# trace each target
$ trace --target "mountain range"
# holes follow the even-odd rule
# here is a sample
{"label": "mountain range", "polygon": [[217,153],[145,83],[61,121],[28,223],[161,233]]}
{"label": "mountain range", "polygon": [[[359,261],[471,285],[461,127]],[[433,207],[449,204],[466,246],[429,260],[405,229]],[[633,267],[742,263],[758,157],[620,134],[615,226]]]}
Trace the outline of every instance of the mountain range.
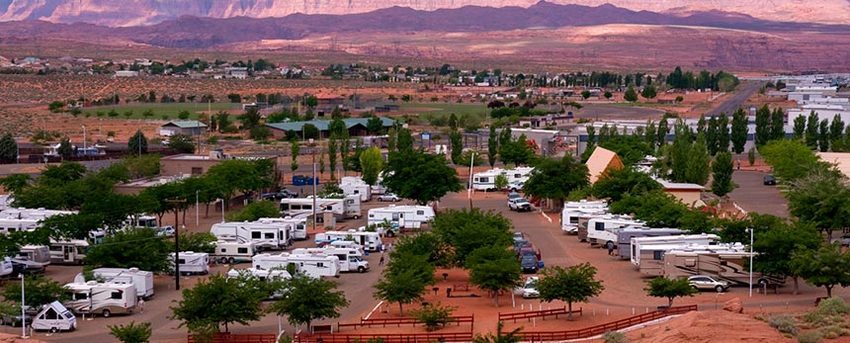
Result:
{"label": "mountain range", "polygon": [[[416,10],[433,11],[444,9],[455,9],[469,6],[506,7],[518,7],[527,8],[535,5],[538,0],[0,0],[0,21],[41,20],[57,23],[70,23],[81,22],[109,26],[127,26],[150,25],[186,16],[222,19],[240,17],[262,18],[283,17],[294,14],[325,14],[344,15],[370,12],[393,7],[404,7]],[[717,11],[738,13],[764,20],[830,24],[850,24],[850,0],[688,0],[548,0],[555,4],[568,5],[598,6],[608,4],[635,11],[647,11],[672,14],[687,14],[696,12]]]}

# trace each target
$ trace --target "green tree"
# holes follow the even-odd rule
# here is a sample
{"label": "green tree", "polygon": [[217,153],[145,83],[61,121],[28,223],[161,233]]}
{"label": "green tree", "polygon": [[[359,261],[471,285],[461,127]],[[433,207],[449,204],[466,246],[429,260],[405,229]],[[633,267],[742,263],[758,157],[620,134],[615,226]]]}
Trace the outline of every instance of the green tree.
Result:
{"label": "green tree", "polygon": [[657,146],[661,147],[662,146],[666,145],[667,140],[667,136],[669,133],[669,125],[665,117],[659,121],[658,128],[656,132],[657,134]]}
{"label": "green tree", "polygon": [[170,136],[167,145],[169,148],[179,153],[190,154],[194,153],[195,149],[195,144],[194,140],[191,136],[183,134],[177,134]]}
{"label": "green tree", "polygon": [[499,155],[503,163],[507,164],[512,163],[516,166],[522,165],[526,165],[533,161],[535,156],[534,152],[529,145],[526,136],[523,134],[516,139],[500,145],[500,150]]}
{"label": "green tree", "polygon": [[806,128],[806,116],[800,115],[794,119],[793,124],[793,135],[795,140],[799,140],[803,139]]}
{"label": "green tree", "polygon": [[591,298],[599,295],[604,289],[603,283],[595,278],[597,269],[588,263],[583,263],[566,268],[558,266],[550,267],[544,271],[543,276],[538,282],[537,287],[541,299],[547,302],[551,302],[555,300],[559,300],[567,303],[570,317],[572,310],[572,304],[576,302],[584,302]]}
{"label": "green tree", "polygon": [[173,313],[171,319],[181,321],[180,327],[186,326],[190,332],[219,332],[222,324],[225,328],[225,332],[229,331],[229,324],[234,323],[245,325],[252,321],[260,320],[262,314],[261,301],[266,295],[255,283],[255,279],[245,277],[231,278],[220,275],[214,275],[205,280],[199,280],[195,287],[184,289],[182,293],[182,298],[171,309]]}
{"label": "green tree", "polygon": [[623,168],[610,170],[601,176],[591,188],[591,192],[594,197],[610,199],[612,202],[616,202],[626,195],[637,195],[652,191],[661,189],[660,184],[645,173],[637,171],[632,168]]}
{"label": "green tree", "polygon": [[823,163],[819,160],[818,156],[812,151],[802,141],[774,141],[761,148],[760,153],[768,164],[772,166],[775,176],[784,180],[789,181],[803,177],[823,167]]}
{"label": "green tree", "polygon": [[572,159],[569,155],[566,155],[559,160],[548,158],[541,159],[536,165],[534,170],[528,180],[524,185],[524,192],[530,196],[547,199],[551,199],[561,202],[573,191],[585,187],[589,184],[587,167],[583,164],[579,163]]}
{"label": "green tree", "polygon": [[602,142],[599,143],[599,146],[615,152],[621,159],[624,165],[628,166],[632,166],[636,163],[642,160],[648,155],[653,155],[654,151],[641,137],[634,135],[617,135],[606,139]]}
{"label": "green tree", "polygon": [[819,126],[818,135],[818,147],[821,152],[828,152],[830,148],[830,138],[828,126],[828,121],[825,119],[820,122]]}
{"label": "green tree", "polygon": [[10,133],[5,133],[0,140],[0,162],[5,163],[10,163],[18,161],[18,147],[17,143],[14,138]]}
{"label": "green tree", "polygon": [[657,93],[656,89],[654,85],[648,85],[643,88],[641,95],[642,96],[647,99],[652,99],[656,97]]}
{"label": "green tree", "polygon": [[730,143],[731,138],[729,126],[729,121],[728,116],[724,113],[722,113],[718,120],[717,143],[717,152],[728,151]]}
{"label": "green tree", "polygon": [[181,110],[178,114],[178,118],[182,120],[186,120],[190,118],[191,117],[191,113],[190,112],[185,110]]}
{"label": "green tree", "polygon": [[785,195],[788,200],[789,212],[801,221],[813,224],[817,229],[827,234],[828,241],[830,242],[833,230],[850,226],[850,188],[846,184],[846,179],[839,176],[834,172],[822,172],[818,171],[790,182],[790,189]]}
{"label": "green tree", "polygon": [[733,151],[737,154],[742,153],[746,144],[748,129],[748,119],[744,110],[739,108],[733,115],[732,121],[731,136]]}
{"label": "green tree", "polygon": [[0,179],[0,184],[5,190],[14,194],[19,192],[28,186],[31,180],[30,176],[27,174],[12,174],[7,176]]}
{"label": "green tree", "polygon": [[754,258],[754,269],[768,275],[789,276],[794,280],[794,294],[798,293],[799,285],[798,281],[800,275],[794,267],[791,257],[798,252],[815,250],[822,244],[822,239],[813,226],[797,222],[791,225],[785,223],[769,230],[760,230],[756,228],[753,249],[757,253]]}
{"label": "green tree", "polygon": [[692,296],[698,292],[695,288],[691,286],[688,280],[683,278],[674,279],[670,279],[663,277],[656,277],[648,282],[648,287],[644,289],[648,292],[648,295],[655,297],[667,298],[668,302],[668,307],[672,307],[674,299],[678,297]]}
{"label": "green tree", "polygon": [[290,168],[293,173],[298,169],[298,164],[297,160],[300,150],[300,146],[297,141],[298,140],[292,139],[290,143],[291,163]]}
{"label": "green tree", "polygon": [[370,117],[366,124],[367,130],[370,134],[373,134],[378,135],[383,133],[384,129],[383,121],[379,117],[375,116],[371,116],[373,117]]}
{"label": "green tree", "polygon": [[447,165],[445,158],[412,149],[405,152],[395,152],[390,154],[383,183],[388,189],[403,198],[414,200],[421,204],[438,200],[447,193],[460,191],[462,188],[454,168]]}
{"label": "green tree", "polygon": [[629,102],[636,102],[638,99],[638,95],[633,86],[630,85],[624,94],[624,100],[625,100]]}
{"label": "green tree", "polygon": [[770,136],[772,140],[780,140],[785,138],[785,132],[784,127],[785,115],[784,111],[780,108],[775,108],[771,114],[771,125]]}
{"label": "green tree", "polygon": [[228,221],[255,221],[261,218],[269,218],[278,217],[280,214],[279,209],[276,203],[271,201],[260,201],[251,203],[238,212],[228,215]]}
{"label": "green tree", "polygon": [[[685,178],[687,182],[704,185],[708,180],[710,170],[709,167],[711,159],[705,146],[704,139],[700,136],[692,146],[691,144],[688,156],[687,165],[685,174]],[[728,150],[721,150],[722,152],[726,152]]]}
{"label": "green tree", "polygon": [[69,138],[68,139],[67,137],[60,140],[59,146],[57,150],[57,152],[63,159],[67,159],[71,157],[72,156],[74,152],[74,148],[71,144]]}
{"label": "green tree", "polygon": [[715,158],[711,167],[713,172],[711,189],[714,194],[721,197],[729,193],[734,189],[734,185],[732,181],[733,166],[731,153],[725,152],[720,152]]}
{"label": "green tree", "polygon": [[360,154],[360,165],[364,182],[373,186],[377,183],[378,176],[384,167],[384,160],[381,151],[376,147],[372,147],[365,150]]}
{"label": "green tree", "polygon": [[818,128],[820,121],[817,113],[812,110],[807,119],[805,134],[805,142],[808,147],[812,149],[817,149],[819,135],[818,134]]}
{"label": "green tree", "polygon": [[287,296],[277,301],[270,306],[269,310],[280,316],[287,316],[289,323],[294,326],[306,324],[312,332],[311,322],[315,320],[325,318],[339,318],[339,309],[349,304],[343,292],[336,290],[336,284],[330,281],[322,279],[314,279],[308,276],[296,275],[287,283]]}
{"label": "green tree", "polygon": [[[37,275],[35,276],[27,276],[24,280],[24,288],[25,286],[24,298],[26,305],[36,308],[50,303],[54,301],[63,301],[68,299],[68,292],[61,284],[45,276]],[[4,285],[3,292],[3,297],[9,301],[13,301],[18,302],[21,298],[21,287],[20,282],[9,282]]]}
{"label": "green tree", "polygon": [[499,148],[498,135],[497,137],[496,127],[492,124],[489,129],[488,146],[488,162],[491,168],[495,165]]}
{"label": "green tree", "polygon": [[612,98],[613,94],[609,91],[606,90],[603,94],[603,95],[605,98],[610,100]]}
{"label": "green tree", "polygon": [[586,100],[591,96],[591,92],[589,90],[585,90],[581,92],[581,95],[584,100]]}
{"label": "green tree", "polygon": [[451,160],[455,165],[459,164],[461,155],[462,155],[463,149],[462,134],[455,130],[449,134],[451,149]]}
{"label": "green tree", "polygon": [[756,111],[756,115],[755,122],[756,125],[755,142],[758,147],[761,147],[769,141],[771,137],[771,123],[770,119],[771,114],[770,110],[766,104],[760,108]]}
{"label": "green tree", "polygon": [[170,249],[168,244],[151,229],[129,229],[115,232],[104,238],[103,243],[91,247],[86,254],[86,264],[96,268],[100,267],[129,268],[133,267],[148,271],[156,272],[167,271],[172,267],[169,258]]}
{"label": "green tree", "polygon": [[488,291],[494,298],[494,302],[498,308],[498,296],[500,292],[512,289],[518,285],[522,276],[520,264],[515,255],[504,247],[496,246],[485,246],[475,250],[466,258],[466,266],[469,270],[470,282],[476,285],[481,289]]}
{"label": "green tree", "polygon": [[428,263],[426,256],[416,255],[404,253],[400,254],[394,253],[389,265],[385,270],[382,279],[375,284],[375,296],[380,299],[390,302],[398,303],[400,314],[403,314],[403,305],[412,303],[421,299],[427,290],[426,286],[434,283],[433,279],[434,267]]}
{"label": "green tree", "polygon": [[328,140],[328,154],[329,168],[331,176],[331,180],[335,180],[335,173],[337,166],[337,158],[338,142],[332,138]]}
{"label": "green tree", "polygon": [[710,155],[715,156],[718,151],[718,123],[716,117],[713,116],[709,118],[707,128],[705,134],[706,145]]}
{"label": "green tree", "polygon": [[215,252],[217,237],[208,232],[183,232],[182,230],[179,234],[180,250],[184,251],[201,252],[212,254]]}
{"label": "green tree", "polygon": [[414,142],[413,138],[412,133],[409,129],[403,128],[398,129],[396,138],[397,146],[398,151],[409,151],[413,150],[413,146]]}
{"label": "green tree", "polygon": [[433,231],[440,239],[444,243],[451,247],[453,265],[462,265],[473,251],[482,247],[495,246],[502,248],[508,247],[512,243],[511,233],[512,227],[511,222],[499,213],[481,211],[477,208],[470,210],[449,210],[442,212],[434,218],[432,225]]}
{"label": "green tree", "polygon": [[844,287],[850,285],[850,254],[843,252],[839,244],[826,244],[815,250],[805,249],[799,249],[794,252],[791,258],[791,264],[800,276],[808,282],[818,287],[824,287],[827,292],[827,297],[832,297],[832,289],[837,285]]}
{"label": "green tree", "polygon": [[132,136],[128,142],[128,149],[130,153],[135,154],[146,154],[148,149],[148,143],[146,138],[141,130],[137,130],[137,132]]}
{"label": "green tree", "polygon": [[845,139],[844,133],[845,125],[843,121],[837,113],[831,120],[829,129],[830,145],[832,148],[832,150],[837,152],[844,151],[846,148],[844,143]]}
{"label": "green tree", "polygon": [[138,324],[132,321],[126,325],[108,325],[111,335],[119,341],[123,343],[148,343],[152,334],[151,323],[145,322]]}

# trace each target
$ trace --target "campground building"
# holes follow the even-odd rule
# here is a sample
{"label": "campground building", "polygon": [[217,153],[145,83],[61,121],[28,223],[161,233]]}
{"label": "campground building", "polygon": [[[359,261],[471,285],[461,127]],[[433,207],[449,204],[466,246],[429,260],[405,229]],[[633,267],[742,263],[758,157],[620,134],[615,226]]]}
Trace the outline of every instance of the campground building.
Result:
{"label": "campground building", "polygon": [[[303,131],[305,125],[311,125],[316,127],[319,131],[319,138],[325,138],[329,137],[329,127],[332,120],[312,120],[308,121],[286,122],[265,124],[271,131],[275,139],[279,139],[286,138],[289,132],[293,132],[299,134]],[[370,118],[346,118],[341,120],[343,121],[351,137],[364,136],[368,136],[367,124]],[[392,118],[379,117],[382,123],[383,128],[387,129],[393,126],[395,122]]]}

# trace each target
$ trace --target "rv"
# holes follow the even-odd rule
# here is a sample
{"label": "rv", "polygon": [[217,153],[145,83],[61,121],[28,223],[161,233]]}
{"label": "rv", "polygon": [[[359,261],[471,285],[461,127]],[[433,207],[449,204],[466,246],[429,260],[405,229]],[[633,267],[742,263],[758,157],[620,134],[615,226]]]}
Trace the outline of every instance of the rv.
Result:
{"label": "rv", "polygon": [[622,228],[626,227],[645,226],[644,222],[634,219],[629,216],[609,215],[589,219],[587,226],[587,241],[592,245],[600,244],[610,249],[615,248],[615,243],[617,240],[617,231]]}
{"label": "rv", "polygon": [[5,278],[14,276],[15,269],[11,259],[12,258],[6,257],[1,260],[0,261],[0,278]]}
{"label": "rv", "polygon": [[70,299],[63,304],[75,313],[100,314],[107,318],[112,314],[125,314],[132,313],[137,303],[137,292],[133,284],[99,283],[95,281],[91,281],[84,283],[69,283],[64,286],[70,293]]}
{"label": "rv", "polygon": [[[504,175],[508,185],[520,185],[527,181],[533,169],[532,167],[519,167],[512,169],[501,169],[497,168],[482,172],[473,174],[472,184],[472,188],[476,190],[482,190],[486,191],[497,190],[496,183],[496,178],[500,175]],[[515,191],[518,189],[511,189]]]}
{"label": "rv", "polygon": [[256,244],[257,249],[267,249],[276,250],[287,247],[292,243],[289,235],[290,231],[288,225],[271,222],[226,222],[214,224],[211,229],[211,233],[220,240],[227,240],[245,243],[251,242]]}
{"label": "rv", "polygon": [[691,244],[708,245],[716,244],[720,239],[718,235],[712,234],[698,234],[694,235],[679,235],[667,236],[645,237],[632,237],[630,246],[631,250],[630,255],[630,260],[634,266],[640,267],[642,258],[649,258],[658,261],[662,261],[664,249],[668,248],[667,250],[680,246]]}
{"label": "rv", "polygon": [[34,245],[25,245],[20,247],[18,254],[18,257],[27,260],[40,263],[45,265],[49,265],[51,261],[50,250],[48,246]]}
{"label": "rv", "polygon": [[371,200],[371,186],[365,183],[340,183],[339,187],[343,190],[344,194],[347,196],[358,196],[361,202],[366,202]]}
{"label": "rv", "polygon": [[291,217],[289,216],[281,218],[260,218],[255,222],[264,223],[270,223],[287,226],[289,229],[289,235],[292,240],[306,240],[308,237],[306,222],[308,215],[303,214],[297,217]]}
{"label": "rv", "polygon": [[[209,273],[209,253],[186,251],[179,253],[179,268],[181,275],[191,275],[200,274],[204,275]],[[175,253],[170,253],[170,263],[174,266]]]}
{"label": "rv", "polygon": [[400,206],[390,205],[389,207],[373,208],[368,211],[368,218],[367,225],[374,225],[383,229],[383,223],[389,223],[391,226],[386,235],[392,236],[402,229],[416,229],[421,228],[422,224],[429,222],[434,218],[435,214],[433,208],[429,206],[421,206],[409,205]]}
{"label": "rv", "polygon": [[[744,285],[749,284],[750,277],[748,265],[751,254],[741,242],[733,244],[722,244],[709,246],[677,248],[666,252],[663,258],[663,275],[668,278],[685,278],[696,275],[708,275],[722,281],[726,281],[731,285]],[[777,284],[784,284],[784,278],[765,275],[761,273],[755,273],[752,280],[758,285]]]}
{"label": "rv", "polygon": [[362,259],[362,253],[359,249],[345,248],[336,248],[331,246],[327,246],[323,248],[310,248],[294,249],[291,254],[321,256],[335,256],[339,259],[340,265],[340,272],[355,272],[363,273],[369,270],[369,262]]}
{"label": "rv", "polygon": [[90,244],[84,240],[54,241],[52,239],[49,247],[50,251],[50,262],[56,264],[82,264],[87,250]]}
{"label": "rv", "polygon": [[224,241],[220,240],[215,243],[215,250],[212,256],[213,260],[221,264],[226,264],[224,263],[232,264],[246,262],[250,262],[257,251],[255,243],[249,242],[244,243],[233,241]]}
{"label": "rv", "polygon": [[566,202],[562,211],[561,218],[561,227],[563,232],[570,234],[577,234],[579,226],[583,222],[586,226],[586,221],[593,216],[608,214],[608,205],[603,201],[592,201],[582,200],[575,202]]}
{"label": "rv", "polygon": [[362,246],[367,251],[382,251],[383,245],[380,234],[376,232],[358,231],[350,230],[348,231],[330,231],[323,233],[316,234],[314,241],[320,247],[324,246],[332,242],[341,240],[354,242]]}
{"label": "rv", "polygon": [[319,256],[291,254],[288,253],[270,254],[265,253],[254,256],[252,265],[255,269],[268,270],[287,270],[287,265],[294,265],[299,272],[314,278],[319,278],[323,276],[328,276],[339,277],[340,265],[338,257],[330,255]]}
{"label": "rv", "polygon": [[50,217],[62,215],[69,215],[76,214],[76,211],[51,210],[42,208],[35,209],[23,208],[6,208],[0,212],[0,218],[7,219],[27,219],[39,221]]}
{"label": "rv", "polygon": [[246,269],[232,269],[227,272],[227,276],[230,278],[234,278],[238,277],[243,274],[246,274],[257,278],[261,280],[282,280],[291,279],[291,275],[285,270],[278,269],[270,270],[265,270],[253,268],[248,268]]}
{"label": "rv", "polygon": [[0,219],[0,233],[5,234],[16,232],[25,231],[32,231],[39,227],[40,220],[32,219],[10,219]]}
{"label": "rv", "polygon": [[[317,213],[332,212],[337,219],[342,220],[349,218],[359,218],[361,215],[361,202],[359,196],[347,196],[341,199],[319,198],[315,199],[317,209]],[[308,197],[306,198],[289,198],[281,199],[281,214],[288,216],[295,216],[307,213],[312,214],[314,198]]]}
{"label": "rv", "polygon": [[76,318],[72,312],[70,311],[58,301],[55,301],[42,308],[42,309],[33,319],[31,325],[30,323],[32,329],[38,331],[48,331],[52,332],[67,331],[73,331],[76,327]]}
{"label": "rv", "polygon": [[624,228],[617,233],[617,246],[618,256],[622,259],[631,259],[631,244],[632,238],[649,237],[682,235],[686,233],[685,231],[673,228],[659,228],[637,227],[632,228]]}
{"label": "rv", "polygon": [[97,268],[92,270],[94,277],[105,282],[120,284],[133,284],[139,298],[148,299],[154,296],[154,282],[153,273],[148,271],[142,271],[137,268],[131,268],[127,269],[121,268]]}
{"label": "rv", "polygon": [[[383,180],[382,175],[379,175],[377,182],[369,187],[370,189],[371,195],[378,195],[386,193],[386,188],[383,186],[382,181]],[[343,176],[340,181],[340,185],[347,184],[361,184],[368,185],[361,177],[357,176]]]}

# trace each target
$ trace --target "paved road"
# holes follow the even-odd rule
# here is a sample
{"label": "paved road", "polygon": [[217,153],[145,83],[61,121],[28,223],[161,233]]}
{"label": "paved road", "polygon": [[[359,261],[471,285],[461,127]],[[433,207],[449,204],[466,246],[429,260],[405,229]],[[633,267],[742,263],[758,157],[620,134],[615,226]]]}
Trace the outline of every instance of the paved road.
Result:
{"label": "paved road", "polygon": [[760,89],[762,85],[762,82],[750,81],[743,81],[735,92],[731,94],[731,96],[718,106],[710,110],[706,114],[706,116],[717,116],[723,113],[730,115],[736,111],[737,109],[742,107],[749,97]]}
{"label": "paved road", "polygon": [[763,178],[767,173],[752,171],[737,171],[733,173],[733,181],[738,187],[729,194],[730,198],[734,201],[746,211],[764,214],[769,214],[785,218],[789,216],[787,200],[782,195],[777,186],[767,186],[763,185]]}

